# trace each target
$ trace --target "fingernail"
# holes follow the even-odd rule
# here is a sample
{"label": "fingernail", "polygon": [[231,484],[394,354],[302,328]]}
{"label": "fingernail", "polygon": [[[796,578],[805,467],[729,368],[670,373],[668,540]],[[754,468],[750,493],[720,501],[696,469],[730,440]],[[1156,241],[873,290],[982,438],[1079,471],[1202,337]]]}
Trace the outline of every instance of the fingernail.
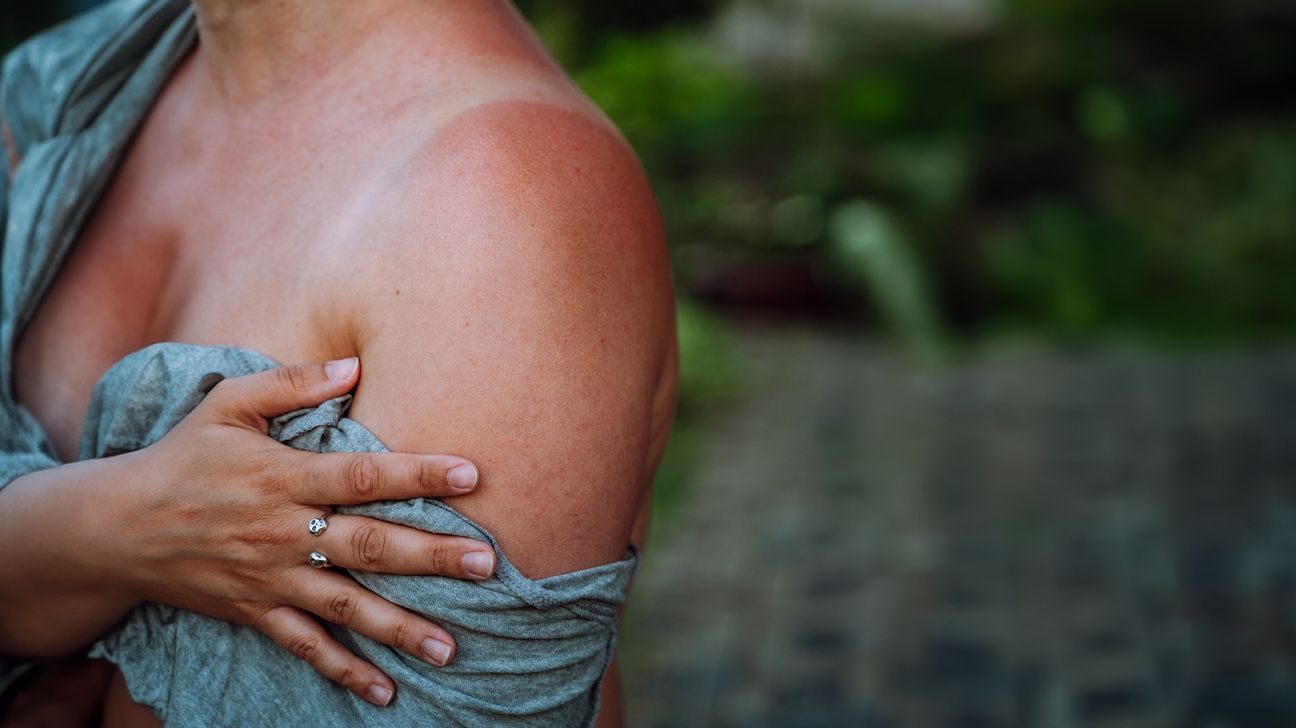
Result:
{"label": "fingernail", "polygon": [[472,490],[475,486],[478,480],[478,473],[476,468],[470,464],[461,464],[449,470],[447,474],[447,481],[450,486],[456,490],[465,491]]}
{"label": "fingernail", "polygon": [[451,647],[447,644],[431,638],[427,638],[421,644],[421,649],[428,660],[438,666],[443,666],[447,664],[450,658],[451,652]]}
{"label": "fingernail", "polygon": [[482,579],[488,578],[492,574],[494,559],[492,553],[481,551],[475,551],[465,554],[462,558],[462,565],[465,572],[471,576]]}
{"label": "fingernail", "polygon": [[347,358],[330,361],[325,364],[325,368],[326,374],[331,381],[345,381],[351,378],[358,366],[358,357]]}
{"label": "fingernail", "polygon": [[391,689],[379,684],[372,684],[368,691],[368,699],[375,704],[379,706],[386,706],[390,703],[393,694]]}

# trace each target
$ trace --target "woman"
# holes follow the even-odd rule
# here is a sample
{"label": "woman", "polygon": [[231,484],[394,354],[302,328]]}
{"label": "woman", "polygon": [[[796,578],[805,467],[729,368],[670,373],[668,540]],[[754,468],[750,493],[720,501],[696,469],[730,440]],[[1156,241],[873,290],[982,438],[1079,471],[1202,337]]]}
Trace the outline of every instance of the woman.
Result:
{"label": "woman", "polygon": [[[481,723],[590,722],[614,636],[614,621],[646,522],[647,484],[664,446],[673,409],[675,361],[669,273],[655,207],[632,152],[551,61],[521,18],[504,1],[460,0],[121,0],[31,42],[7,59],[1,94],[9,166],[0,360],[5,383],[0,464],[0,653],[13,660],[93,652],[122,668],[106,697],[108,720],[137,721],[126,692],[170,724],[343,724],[374,720]],[[310,565],[347,568],[356,581]],[[331,362],[277,369],[277,362]],[[602,720],[616,722],[615,699]]]}

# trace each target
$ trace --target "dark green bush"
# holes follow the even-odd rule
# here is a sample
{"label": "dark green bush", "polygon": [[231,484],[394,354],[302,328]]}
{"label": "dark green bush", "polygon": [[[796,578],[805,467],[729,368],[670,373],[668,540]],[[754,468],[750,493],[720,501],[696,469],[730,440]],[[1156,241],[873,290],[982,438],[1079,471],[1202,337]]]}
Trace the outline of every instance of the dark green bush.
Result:
{"label": "dark green bush", "polygon": [[[1296,84],[1295,3],[1182,3],[1014,0],[987,27],[956,32],[865,18],[839,27],[818,68],[749,68],[717,51],[699,24],[597,36],[573,75],[622,127],[640,152],[661,198],[672,241],[683,250],[695,246],[829,256],[833,243],[825,221],[842,205],[860,199],[885,208],[903,229],[930,282],[935,307],[954,330],[974,334],[1008,324],[1047,335],[1088,336],[1117,331],[1160,337],[1226,339],[1288,333],[1296,317],[1296,288],[1284,280],[1296,267]],[[689,288],[688,257],[679,258],[680,281]],[[793,212],[811,222],[788,223]]]}

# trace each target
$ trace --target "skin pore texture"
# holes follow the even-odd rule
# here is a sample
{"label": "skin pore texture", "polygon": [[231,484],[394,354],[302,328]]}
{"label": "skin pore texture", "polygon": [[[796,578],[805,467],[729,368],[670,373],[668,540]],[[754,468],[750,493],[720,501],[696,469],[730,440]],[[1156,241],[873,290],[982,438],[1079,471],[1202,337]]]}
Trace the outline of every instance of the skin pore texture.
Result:
{"label": "skin pore texture", "polygon": [[[64,459],[74,454],[91,388],[111,363],[154,341],[251,347],[285,364],[359,356],[362,370],[351,414],[397,452],[461,454],[479,466],[480,486],[453,506],[492,531],[515,566],[532,579],[614,561],[646,530],[648,483],[665,446],[675,402],[676,355],[669,269],[658,213],[636,158],[615,129],[569,82],[510,4],[489,0],[197,0],[200,41],[163,90],[68,260],[19,341],[14,360],[18,398],[46,428]],[[149,723],[151,713],[130,703],[119,675],[109,690],[105,719],[117,725]],[[617,723],[616,680],[607,680],[601,725]]]}

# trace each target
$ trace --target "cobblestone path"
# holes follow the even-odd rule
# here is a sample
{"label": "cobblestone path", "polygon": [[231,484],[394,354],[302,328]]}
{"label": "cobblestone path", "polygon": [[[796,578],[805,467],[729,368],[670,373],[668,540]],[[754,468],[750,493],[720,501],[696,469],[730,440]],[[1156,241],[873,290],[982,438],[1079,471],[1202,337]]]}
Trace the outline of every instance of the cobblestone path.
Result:
{"label": "cobblestone path", "polygon": [[918,368],[885,347],[845,335],[785,329],[748,331],[740,340],[750,379],[749,396],[714,421],[692,489],[669,522],[656,531],[626,619],[622,656],[630,726],[913,726],[1058,728],[1296,726],[1296,351],[1200,354],[994,350],[941,369]]}

